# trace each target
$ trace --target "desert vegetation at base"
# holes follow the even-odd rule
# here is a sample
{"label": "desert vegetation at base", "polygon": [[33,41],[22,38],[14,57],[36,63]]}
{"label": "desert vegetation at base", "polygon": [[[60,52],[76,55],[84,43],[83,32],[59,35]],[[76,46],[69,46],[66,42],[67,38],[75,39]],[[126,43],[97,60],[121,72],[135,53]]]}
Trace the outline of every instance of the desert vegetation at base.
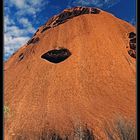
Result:
{"label": "desert vegetation at base", "polygon": [[35,132],[19,132],[16,134],[12,135],[10,139],[15,140],[96,140],[94,135],[93,134],[93,130],[89,128],[88,129],[86,125],[85,126],[81,126],[75,127],[73,131],[72,132],[68,134],[60,135],[60,133],[58,131],[54,130],[46,129],[46,128],[39,133]]}
{"label": "desert vegetation at base", "polygon": [[115,120],[112,124],[108,124],[106,125],[107,127],[106,126],[105,131],[107,138],[107,140],[136,140],[136,129],[133,122],[131,121],[129,121],[123,118],[122,118]]}
{"label": "desert vegetation at base", "polygon": [[49,130],[45,129],[40,133],[30,132],[32,133],[24,133],[22,132],[17,134],[12,137],[12,140],[136,140],[136,130],[135,126],[134,126],[132,121],[129,121],[123,118],[113,121],[112,123],[110,122],[105,123],[105,127],[103,128],[105,135],[105,137],[99,136],[90,128],[86,126],[88,125],[80,125],[76,127],[74,127],[72,132],[69,134],[67,134],[61,135],[58,131],[54,130]]}

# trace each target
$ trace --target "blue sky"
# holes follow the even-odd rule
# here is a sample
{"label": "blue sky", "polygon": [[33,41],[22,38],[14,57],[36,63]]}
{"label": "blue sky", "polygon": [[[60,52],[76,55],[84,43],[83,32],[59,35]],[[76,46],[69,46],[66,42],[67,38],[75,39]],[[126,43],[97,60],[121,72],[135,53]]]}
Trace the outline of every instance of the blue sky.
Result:
{"label": "blue sky", "polygon": [[117,17],[129,22],[130,23],[134,25],[136,24],[136,0],[4,0],[4,60],[7,60],[12,54],[29,40],[38,28],[39,27],[44,24],[47,20],[56,14],[57,14],[66,8],[67,8],[78,6],[82,6],[97,7],[103,10],[107,11],[111,13]]}

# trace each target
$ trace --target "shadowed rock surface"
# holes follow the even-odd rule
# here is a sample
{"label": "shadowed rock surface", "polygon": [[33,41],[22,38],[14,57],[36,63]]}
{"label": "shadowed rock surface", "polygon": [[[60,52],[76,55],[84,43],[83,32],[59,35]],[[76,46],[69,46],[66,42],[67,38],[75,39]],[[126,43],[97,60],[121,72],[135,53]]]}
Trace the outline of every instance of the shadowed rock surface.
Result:
{"label": "shadowed rock surface", "polygon": [[131,39],[130,40],[131,43],[136,43],[136,38],[133,38]]}
{"label": "shadowed rock surface", "polygon": [[27,43],[27,45],[32,44],[34,44],[38,42],[39,41],[39,37],[34,38],[30,39]]}
{"label": "shadowed rock surface", "polygon": [[132,32],[129,33],[129,38],[131,38],[136,37],[136,33]]}
{"label": "shadowed rock surface", "polygon": [[19,61],[20,61],[24,58],[24,54],[22,52],[19,56]]}
{"label": "shadowed rock surface", "polygon": [[133,56],[131,57],[136,58],[136,51],[131,49],[128,51],[128,52],[130,56]]}
{"label": "shadowed rock surface", "polygon": [[128,50],[128,53],[131,57],[136,58],[136,34],[134,32],[130,32],[129,35],[130,41],[129,42],[130,50]]}
{"label": "shadowed rock surface", "polygon": [[128,43],[130,44],[130,48],[134,50],[136,50],[136,43]]}

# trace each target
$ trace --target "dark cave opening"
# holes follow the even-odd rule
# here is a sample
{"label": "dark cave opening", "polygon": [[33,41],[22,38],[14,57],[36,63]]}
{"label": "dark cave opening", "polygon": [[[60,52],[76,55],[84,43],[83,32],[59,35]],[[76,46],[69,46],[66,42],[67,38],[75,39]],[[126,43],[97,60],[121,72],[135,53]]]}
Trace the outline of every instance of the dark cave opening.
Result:
{"label": "dark cave opening", "polygon": [[50,62],[55,63],[59,63],[63,61],[68,58],[71,54],[71,53],[68,49],[64,48],[59,48],[61,49],[56,49],[48,51],[48,52],[43,54],[41,57],[42,58],[49,61]]}

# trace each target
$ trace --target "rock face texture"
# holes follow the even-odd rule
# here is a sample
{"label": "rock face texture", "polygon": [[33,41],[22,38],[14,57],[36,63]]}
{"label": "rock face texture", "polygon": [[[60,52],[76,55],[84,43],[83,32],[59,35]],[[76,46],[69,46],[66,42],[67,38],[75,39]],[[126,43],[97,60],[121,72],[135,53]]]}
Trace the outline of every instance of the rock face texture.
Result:
{"label": "rock face texture", "polygon": [[136,41],[135,28],[127,22],[119,19],[107,12],[95,8],[75,7],[77,8],[67,9],[50,19],[46,24],[40,27],[30,41],[22,47],[14,54],[9,59],[4,65],[4,106],[10,110],[4,115],[4,134],[5,140],[20,140],[27,139],[35,140],[35,136],[46,131],[54,130],[62,135],[65,134],[69,135],[75,126],[79,124],[85,124],[91,128],[99,136],[100,136],[104,127],[104,121],[111,121],[117,116],[122,116],[135,121],[136,113],[136,54]]}

